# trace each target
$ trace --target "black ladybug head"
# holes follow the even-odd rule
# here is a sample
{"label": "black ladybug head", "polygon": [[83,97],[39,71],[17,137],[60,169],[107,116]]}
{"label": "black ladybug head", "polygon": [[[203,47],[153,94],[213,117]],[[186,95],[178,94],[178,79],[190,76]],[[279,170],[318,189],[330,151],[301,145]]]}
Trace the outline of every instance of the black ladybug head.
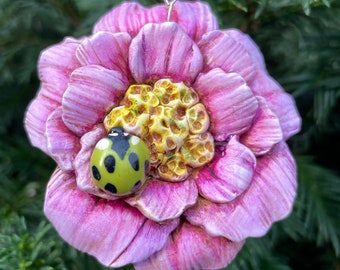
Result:
{"label": "black ladybug head", "polygon": [[115,127],[113,127],[109,132],[107,137],[110,139],[111,139],[112,143],[111,149],[117,153],[122,160],[123,160],[126,153],[130,146],[129,144],[129,140],[131,136],[121,127],[119,126]]}
{"label": "black ladybug head", "polygon": [[119,126],[111,128],[108,134],[108,136],[119,137],[124,136],[124,132],[126,136],[126,134],[127,134],[123,128]]}

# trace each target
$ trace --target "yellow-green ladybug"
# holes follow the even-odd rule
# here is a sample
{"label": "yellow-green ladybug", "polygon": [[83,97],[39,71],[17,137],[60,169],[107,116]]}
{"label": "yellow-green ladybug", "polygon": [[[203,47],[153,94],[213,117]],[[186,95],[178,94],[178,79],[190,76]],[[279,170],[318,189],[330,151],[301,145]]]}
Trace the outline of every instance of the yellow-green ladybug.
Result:
{"label": "yellow-green ladybug", "polygon": [[121,127],[114,127],[109,132],[107,136],[98,141],[93,151],[90,162],[90,168],[92,180],[99,188],[108,193],[116,195],[126,195],[134,192],[140,188],[145,182],[149,170],[150,150],[146,145],[139,137],[129,134]]}

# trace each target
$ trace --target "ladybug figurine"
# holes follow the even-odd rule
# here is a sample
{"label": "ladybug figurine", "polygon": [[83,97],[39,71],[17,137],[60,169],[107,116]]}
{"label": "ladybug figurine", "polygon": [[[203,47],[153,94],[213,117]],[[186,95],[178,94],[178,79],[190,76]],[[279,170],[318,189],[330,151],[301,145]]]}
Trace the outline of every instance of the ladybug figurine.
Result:
{"label": "ladybug figurine", "polygon": [[93,181],[101,190],[114,195],[125,195],[133,193],[139,189],[144,183],[148,174],[149,170],[150,151],[146,144],[138,137],[128,133],[121,127],[114,127],[109,132],[107,136],[98,141],[93,151],[90,161],[90,167],[91,177]]}

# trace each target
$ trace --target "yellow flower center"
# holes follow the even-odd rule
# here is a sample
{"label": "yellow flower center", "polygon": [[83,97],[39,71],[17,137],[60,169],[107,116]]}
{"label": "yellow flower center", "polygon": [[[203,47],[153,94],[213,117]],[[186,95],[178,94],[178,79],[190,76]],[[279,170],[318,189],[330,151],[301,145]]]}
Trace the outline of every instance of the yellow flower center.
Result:
{"label": "yellow flower center", "polygon": [[104,125],[107,131],[116,126],[122,126],[126,131],[139,137],[147,144],[151,152],[151,168],[150,172],[152,176],[161,178],[170,181],[183,181],[193,170],[207,163],[212,160],[214,153],[214,137],[207,131],[210,124],[209,116],[203,104],[199,102],[199,96],[194,90],[188,87],[183,83],[174,83],[168,79],[160,79],[153,86],[142,84],[131,85],[127,91],[119,106],[114,108],[104,119]]}

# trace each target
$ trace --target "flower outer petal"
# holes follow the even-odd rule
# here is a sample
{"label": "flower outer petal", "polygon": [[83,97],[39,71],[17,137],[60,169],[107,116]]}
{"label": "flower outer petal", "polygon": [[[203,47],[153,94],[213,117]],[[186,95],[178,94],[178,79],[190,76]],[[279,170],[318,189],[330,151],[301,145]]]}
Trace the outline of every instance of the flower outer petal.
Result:
{"label": "flower outer petal", "polygon": [[201,51],[204,59],[205,67],[206,71],[216,68],[220,68],[227,73],[237,73],[241,75],[247,82],[251,80],[255,74],[255,70],[252,58],[243,45],[236,41],[225,32],[220,30],[215,30],[217,31],[212,31],[204,35],[198,44]]}
{"label": "flower outer petal", "polygon": [[194,88],[200,96],[202,101],[210,115],[211,122],[211,131],[217,141],[223,141],[232,135],[238,135],[243,133],[250,128],[256,113],[258,106],[257,100],[248,86],[242,77],[235,73],[226,73],[222,70],[218,68],[209,71],[209,72],[200,74],[194,84]]}
{"label": "flower outer petal", "polygon": [[[96,33],[100,31],[119,32],[127,32],[133,37],[137,35],[137,34],[144,25],[148,23],[164,23],[167,19],[168,8],[165,4],[152,6],[151,8],[146,8],[139,4],[134,2],[127,2],[129,3],[124,3],[105,14],[97,23],[94,28],[93,32]],[[174,7],[171,16],[171,21],[178,23],[191,38],[197,41],[201,38],[204,33],[217,29],[218,27],[217,19],[211,11],[209,5],[199,2],[190,2],[178,1]]]}
{"label": "flower outer petal", "polygon": [[265,71],[258,71],[255,78],[251,83],[250,86],[253,91],[255,95],[259,95],[264,97],[269,107],[275,114],[279,118],[284,140],[286,140],[300,131],[301,127],[301,118],[295,104],[295,102],[292,96],[284,91],[280,85]]}
{"label": "flower outer petal", "polygon": [[49,116],[57,105],[54,101],[43,96],[38,94],[38,95],[30,104],[27,110],[25,115],[24,122],[25,128],[29,139],[32,145],[38,148],[47,154],[49,154],[47,147],[47,140],[45,136],[46,126],[46,121]]}
{"label": "flower outer petal", "polygon": [[177,22],[191,38],[197,42],[200,40],[205,33],[218,29],[218,22],[215,16],[212,12],[209,5],[201,2],[192,2],[178,1],[174,6],[171,16],[171,21]]}
{"label": "flower outer petal", "polygon": [[94,65],[77,68],[71,75],[69,85],[64,95],[62,104],[63,108],[63,120],[66,126],[76,134],[79,136],[92,129],[95,124],[101,121],[105,115],[112,107],[117,106],[121,97],[129,85],[126,77],[116,71],[106,69],[100,66]]}
{"label": "flower outer petal", "polygon": [[72,170],[73,166],[72,162],[75,155],[80,149],[79,138],[72,133],[64,124],[62,120],[62,109],[63,108],[59,107],[49,115],[46,124],[46,129],[45,136],[47,140],[47,148],[50,154],[54,159],[57,163],[60,168],[64,170]]}
{"label": "flower outer petal", "polygon": [[[96,33],[100,31],[117,32],[127,32],[130,36],[134,37],[146,23],[153,22],[163,22],[166,18],[166,14],[161,14],[157,16],[153,17],[148,15],[148,10],[138,3],[134,2],[127,2],[120,5],[114,8],[101,17],[99,21],[94,25],[93,33]],[[161,20],[159,16],[163,17]]]}
{"label": "flower outer petal", "polygon": [[[136,209],[130,206],[121,200],[110,201],[101,199],[86,193],[78,189],[74,180],[74,175],[70,173],[64,172],[57,168],[48,185],[45,200],[44,210],[47,217],[53,225],[62,238],[70,244],[80,250],[94,256],[103,264],[107,266],[119,266],[145,259],[155,252],[161,249],[165,244],[168,237],[171,232],[177,225],[178,221],[174,220],[160,224],[147,219]],[[157,236],[157,241],[153,238]]]}
{"label": "flower outer petal", "polygon": [[244,33],[237,29],[229,29],[224,31],[228,36],[232,38],[239,43],[239,45],[244,47],[253,61],[253,65],[258,68],[261,69],[265,70],[266,68],[265,61],[263,56],[259,48],[256,43],[252,40],[250,36]]}
{"label": "flower outer petal", "polygon": [[153,269],[171,269],[175,270],[188,269],[219,269],[224,267],[230,263],[235,257],[244,244],[244,241],[238,242],[232,242],[225,238],[221,237],[215,237],[211,236],[203,229],[185,222],[173,232],[166,245],[163,249],[156,253],[146,260],[134,265],[136,270]]}
{"label": "flower outer petal", "polygon": [[251,182],[256,164],[256,159],[252,151],[238,141],[237,136],[233,136],[228,143],[224,152],[220,156],[216,156],[213,162],[209,167],[205,167],[201,169],[196,180],[200,195],[210,201],[218,203],[225,203],[233,200],[246,190]]}
{"label": "flower outer petal", "polygon": [[81,41],[76,39],[70,38],[66,38],[60,43],[56,45],[52,46],[47,49],[43,51],[39,59],[38,65],[39,77],[43,85],[43,86],[39,92],[40,93],[47,98],[55,102],[57,108],[61,103],[62,97],[67,87],[69,79],[70,73],[75,69],[81,66],[75,56],[75,52],[77,48]]}
{"label": "flower outer petal", "polygon": [[285,142],[281,142],[274,147],[271,152],[259,158],[252,183],[245,193],[230,203],[217,204],[199,197],[197,204],[193,207],[188,209],[184,214],[189,222],[198,226],[203,226],[209,234],[217,236],[223,236],[233,241],[241,241],[248,237],[258,237],[264,235],[268,230],[273,222],[283,219],[291,212],[297,186],[296,179],[296,165],[288,147]]}
{"label": "flower outer petal", "polygon": [[119,197],[111,195],[101,190],[98,186],[94,184],[91,178],[90,169],[90,161],[93,150],[97,142],[108,134],[105,129],[102,125],[98,125],[92,130],[82,136],[80,140],[81,148],[77,155],[75,156],[73,165],[76,176],[77,187],[81,190],[90,194],[100,197],[104,199],[112,200],[119,199]]}
{"label": "flower outer petal", "polygon": [[160,24],[149,24],[145,25],[131,43],[129,57],[129,63],[131,72],[136,81],[139,83],[154,81],[160,78],[165,78],[170,77],[176,82],[192,82],[197,75],[201,71],[203,64],[203,59],[198,47],[193,41],[176,23],[168,22]]}
{"label": "flower outer petal", "polygon": [[76,52],[76,56],[81,65],[85,66],[88,65],[99,65],[108,69],[117,71],[123,74],[128,78],[131,76],[129,70],[128,63],[128,54],[129,46],[131,41],[131,37],[126,33],[98,32],[91,37],[84,40],[79,46]]}
{"label": "flower outer petal", "polygon": [[250,129],[240,138],[240,141],[248,147],[257,155],[262,155],[268,152],[276,143],[280,142],[283,138],[282,132],[279,120],[275,114],[271,110],[268,106],[265,99],[261,96],[257,96],[259,104],[259,108],[255,117],[254,122]]}
{"label": "flower outer petal", "polygon": [[194,205],[197,199],[198,193],[196,185],[193,179],[188,179],[185,181],[177,183],[171,183],[154,179],[149,179],[146,187],[140,193],[133,197],[126,199],[126,202],[137,208],[147,217],[158,222],[179,217],[187,207]]}

